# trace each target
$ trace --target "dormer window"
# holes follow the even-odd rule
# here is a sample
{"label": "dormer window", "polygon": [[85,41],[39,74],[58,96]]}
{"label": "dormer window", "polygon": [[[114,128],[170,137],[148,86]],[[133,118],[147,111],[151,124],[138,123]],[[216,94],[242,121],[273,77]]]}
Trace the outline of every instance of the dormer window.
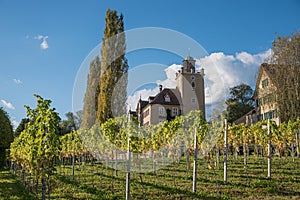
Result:
{"label": "dormer window", "polygon": [[165,102],[170,102],[170,98],[168,94],[166,96],[165,94],[164,100],[165,98]]}

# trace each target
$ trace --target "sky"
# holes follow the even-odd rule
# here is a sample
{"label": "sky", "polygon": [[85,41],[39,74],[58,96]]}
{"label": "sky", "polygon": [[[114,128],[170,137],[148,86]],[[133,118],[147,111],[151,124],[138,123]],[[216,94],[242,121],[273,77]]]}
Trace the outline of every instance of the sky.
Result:
{"label": "sky", "polygon": [[[194,57],[199,69],[204,67],[206,76],[207,105],[211,106],[225,99],[228,88],[243,82],[254,87],[258,67],[271,53],[272,42],[277,35],[286,36],[294,33],[300,29],[300,1],[294,0],[243,0],[212,0],[208,1],[200,0],[187,1],[155,0],[147,1],[129,0],[101,1],[92,0],[86,1],[56,0],[46,1],[28,0],[24,1],[8,0],[0,0],[0,104],[8,113],[15,127],[26,115],[24,104],[34,108],[36,104],[33,94],[38,94],[47,99],[52,99],[52,104],[63,119],[66,112],[73,111],[74,93],[74,86],[79,75],[85,79],[87,70],[80,71],[81,67],[89,68],[83,65],[84,61],[93,49],[101,42],[105,25],[105,13],[108,8],[114,9],[123,14],[126,31],[147,27],[158,27],[175,31],[193,39],[205,49],[206,55],[198,55],[194,48],[189,50],[183,45],[182,50]],[[183,57],[173,53],[159,50],[144,49],[139,51],[128,52],[127,56],[132,74],[137,76],[129,75],[129,83],[135,85],[130,91],[128,101],[134,108],[134,103],[140,95],[144,98],[157,92],[157,87],[152,85],[163,83],[165,87],[174,87],[173,72],[179,68]],[[140,85],[136,85],[136,77],[139,77]],[[156,63],[154,67],[148,63]],[[152,81],[146,78],[152,76]]]}

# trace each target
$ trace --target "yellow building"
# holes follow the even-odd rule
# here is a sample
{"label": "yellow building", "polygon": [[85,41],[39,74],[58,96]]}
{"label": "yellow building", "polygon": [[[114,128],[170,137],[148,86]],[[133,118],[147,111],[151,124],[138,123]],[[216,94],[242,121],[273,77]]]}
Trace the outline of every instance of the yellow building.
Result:
{"label": "yellow building", "polygon": [[278,107],[276,101],[276,87],[272,81],[272,76],[274,72],[272,72],[270,68],[270,64],[264,63],[260,66],[256,85],[256,86],[253,98],[254,98],[256,105],[256,109],[255,107],[257,118],[257,120],[260,121],[268,119],[272,119],[274,121],[278,124],[280,123],[280,120],[277,113],[278,113]]}
{"label": "yellow building", "polygon": [[201,110],[203,113],[203,117],[205,117],[205,104],[204,81],[204,69],[201,69],[201,72],[196,72],[195,65],[195,61],[192,57],[188,56],[183,62],[183,67],[176,74],[176,88],[165,88],[161,85],[159,86],[160,92],[155,96],[150,96],[148,100],[144,100],[140,99],[137,104],[136,111],[136,115],[140,126],[144,126],[158,123],[166,120],[170,120],[174,119],[177,115],[184,115],[188,114],[192,110]]}

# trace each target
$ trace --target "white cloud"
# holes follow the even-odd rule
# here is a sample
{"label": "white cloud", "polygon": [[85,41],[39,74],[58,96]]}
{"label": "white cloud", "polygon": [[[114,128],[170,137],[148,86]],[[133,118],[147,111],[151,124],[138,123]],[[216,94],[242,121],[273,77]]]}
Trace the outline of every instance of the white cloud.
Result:
{"label": "white cloud", "polygon": [[[205,100],[207,105],[210,105],[210,108],[207,108],[207,113],[209,116],[213,109],[225,109],[224,104],[228,94],[229,88],[237,85],[241,83],[244,83],[254,87],[256,82],[256,77],[260,64],[271,55],[271,49],[266,51],[258,54],[252,54],[245,52],[236,53],[235,55],[226,55],[222,52],[213,53],[203,58],[196,59],[197,71],[204,67],[205,73]],[[156,80],[157,84],[162,84],[163,87],[174,88],[176,87],[176,82],[175,80],[176,72],[180,69],[181,65],[173,64],[164,70],[166,74],[167,78],[164,80]],[[158,92],[158,88],[154,88],[149,90],[143,89],[136,92],[132,95],[128,97],[127,103],[131,106],[132,110],[134,110],[137,102],[141,95],[143,100],[147,100],[149,96],[155,96]]]}
{"label": "white cloud", "polygon": [[17,84],[22,84],[22,81],[18,79],[13,79],[13,81]]}
{"label": "white cloud", "polygon": [[15,120],[12,120],[11,125],[12,123],[13,127],[17,127],[19,124],[19,122]]}
{"label": "white cloud", "polygon": [[48,49],[49,48],[47,40],[48,38],[48,36],[38,35],[34,37],[34,39],[41,40],[42,40],[41,44],[40,45],[41,49],[44,50]]}
{"label": "white cloud", "polygon": [[6,100],[1,100],[1,102],[4,106],[5,107],[9,109],[15,110],[15,108],[12,103],[8,102],[4,101]]}
{"label": "white cloud", "polygon": [[260,64],[271,55],[271,50],[266,50],[268,51],[257,54],[250,54],[246,52],[237,53],[235,56],[231,55],[226,55],[222,52],[209,54],[210,55],[200,59],[196,59],[196,65],[198,65],[198,71],[202,66],[205,70],[206,78],[206,90],[209,94],[210,98],[206,95],[206,102],[212,104],[224,101],[226,100],[229,88],[239,84],[244,83],[254,87],[256,82],[256,77]]}

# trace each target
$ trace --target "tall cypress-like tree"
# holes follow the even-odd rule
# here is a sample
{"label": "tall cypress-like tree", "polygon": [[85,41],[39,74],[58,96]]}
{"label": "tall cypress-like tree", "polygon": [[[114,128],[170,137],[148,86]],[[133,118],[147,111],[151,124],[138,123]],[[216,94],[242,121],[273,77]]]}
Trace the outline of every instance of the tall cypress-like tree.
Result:
{"label": "tall cypress-like tree", "polygon": [[97,115],[98,98],[99,92],[99,83],[101,72],[101,65],[100,61],[99,56],[96,56],[92,62],[90,64],[90,71],[88,77],[87,86],[84,101],[83,115],[82,118],[81,127],[88,129],[89,129],[96,123]]}
{"label": "tall cypress-like tree", "polygon": [[126,109],[125,105],[127,94],[126,88],[127,88],[128,65],[127,60],[125,57],[126,46],[124,29],[123,16],[121,13],[120,17],[115,10],[108,9],[106,15],[106,26],[104,32],[104,36],[102,40],[101,59],[101,75],[99,83],[99,91],[97,107],[97,120],[99,124],[103,123],[109,118],[124,113],[125,109]]}
{"label": "tall cypress-like tree", "polygon": [[279,111],[279,116],[282,122],[292,121],[296,121],[299,116],[300,118],[300,31],[290,36],[284,37],[279,36],[273,43],[273,54],[271,58],[271,63],[274,65],[270,65],[270,70],[272,74],[272,80],[277,88],[276,99]]}

